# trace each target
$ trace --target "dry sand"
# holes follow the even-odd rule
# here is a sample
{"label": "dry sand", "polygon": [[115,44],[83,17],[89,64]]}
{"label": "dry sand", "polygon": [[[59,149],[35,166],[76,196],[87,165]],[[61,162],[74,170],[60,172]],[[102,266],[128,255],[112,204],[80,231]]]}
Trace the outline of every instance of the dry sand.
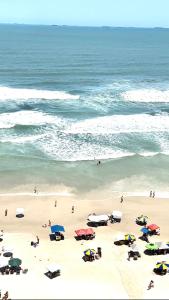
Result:
{"label": "dry sand", "polygon": [[[168,233],[169,223],[169,199],[155,198],[155,199],[144,196],[124,196],[124,202],[120,204],[120,195],[113,196],[109,193],[106,199],[104,191],[99,193],[95,191],[87,194],[82,198],[78,198],[70,194],[63,194],[49,195],[41,194],[35,195],[31,194],[27,195],[0,195],[0,229],[4,229],[4,238],[0,245],[0,249],[5,245],[13,247],[14,257],[18,257],[22,259],[22,268],[28,268],[28,273],[19,275],[0,275],[0,287],[2,294],[8,289],[10,299],[59,299],[63,298],[72,299],[84,299],[86,298],[97,299],[105,298],[110,299],[150,299],[169,298],[169,274],[161,277],[153,273],[153,269],[157,261],[166,260],[167,256],[148,256],[143,253],[146,243],[137,238],[137,244],[140,246],[141,258],[136,261],[131,260],[127,261],[127,256],[129,248],[126,246],[116,246],[113,242],[118,233],[133,233],[138,238],[141,234],[140,229],[141,227],[135,224],[135,218],[141,214],[145,214],[149,216],[149,223],[155,223],[159,225],[161,229],[161,235],[151,237],[149,241],[162,241],[167,242],[169,239]],[[96,238],[92,241],[85,241],[83,242],[74,240],[74,231],[79,228],[87,228],[86,219],[89,213],[101,214],[106,213],[110,214],[114,210],[120,210],[124,213],[121,223],[110,224],[106,226],[95,228]],[[50,227],[43,228],[41,224],[48,224],[48,220],[51,220],[52,224],[61,224],[65,226],[65,240],[58,242],[49,240]],[[90,247],[102,247],[102,258],[93,262],[86,262],[82,261],[83,251]],[[46,266],[54,261],[61,265],[61,276],[50,280],[44,274],[46,270]],[[25,210],[25,217],[20,219],[16,218],[15,213],[17,207],[23,207]],[[36,235],[40,237],[40,242],[39,246],[35,248],[30,245],[31,241],[36,241]],[[147,291],[147,287],[151,279],[154,280],[155,285],[154,289]],[[76,206],[74,214],[70,213],[72,205]],[[5,217],[4,212],[7,207],[9,214]],[[57,199],[57,207],[53,206]]]}

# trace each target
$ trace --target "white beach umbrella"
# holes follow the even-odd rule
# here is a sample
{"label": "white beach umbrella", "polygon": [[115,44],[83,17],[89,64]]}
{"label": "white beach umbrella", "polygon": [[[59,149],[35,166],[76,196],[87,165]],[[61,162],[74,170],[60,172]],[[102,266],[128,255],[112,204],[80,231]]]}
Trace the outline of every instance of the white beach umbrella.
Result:
{"label": "white beach umbrella", "polygon": [[122,217],[122,212],[120,211],[114,211],[113,210],[112,215],[114,218],[118,218],[121,219]]}
{"label": "white beach umbrella", "polygon": [[53,273],[53,272],[57,272],[57,271],[61,270],[61,266],[60,265],[55,263],[52,263],[47,266],[47,270]]}
{"label": "white beach umbrella", "polygon": [[1,257],[0,258],[0,268],[7,266],[8,266],[8,264],[9,258],[7,258],[3,256]]}
{"label": "white beach umbrella", "polygon": [[24,215],[24,208],[17,208],[16,211],[16,215],[20,215],[20,214]]}
{"label": "white beach umbrella", "polygon": [[115,238],[114,242],[115,241],[120,241],[125,239],[125,236],[122,234],[118,234]]}

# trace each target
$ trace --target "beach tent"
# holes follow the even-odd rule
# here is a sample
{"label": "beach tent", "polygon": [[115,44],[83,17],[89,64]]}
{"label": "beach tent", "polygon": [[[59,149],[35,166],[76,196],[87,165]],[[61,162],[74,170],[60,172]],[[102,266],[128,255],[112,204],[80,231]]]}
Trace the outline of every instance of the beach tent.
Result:
{"label": "beach tent", "polygon": [[53,233],[58,232],[65,232],[64,226],[60,225],[54,225],[49,228],[51,228],[51,232]]}
{"label": "beach tent", "polygon": [[9,265],[12,267],[19,267],[21,265],[22,261],[21,259],[17,258],[11,258],[9,261]]}
{"label": "beach tent", "polygon": [[92,222],[100,222],[105,221],[105,222],[109,220],[109,216],[107,215],[89,215],[88,218],[89,221]]}
{"label": "beach tent", "polygon": [[1,258],[0,256],[0,268],[2,268],[8,266],[8,258],[6,258],[2,256]]}
{"label": "beach tent", "polygon": [[24,208],[17,208],[16,211],[16,217],[23,217],[24,215]]}

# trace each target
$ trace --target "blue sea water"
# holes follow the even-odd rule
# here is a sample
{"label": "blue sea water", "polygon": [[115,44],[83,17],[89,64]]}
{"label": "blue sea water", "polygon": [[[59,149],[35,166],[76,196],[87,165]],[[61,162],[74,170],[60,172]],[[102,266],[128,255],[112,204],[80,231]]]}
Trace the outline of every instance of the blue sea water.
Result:
{"label": "blue sea water", "polygon": [[[169,29],[156,28],[152,29],[102,27],[98,28],[82,27],[54,26],[6,25],[0,24],[0,182],[0,190],[20,184],[62,184],[76,188],[79,192],[109,185],[115,190],[124,191],[136,190],[140,191],[151,188],[168,190],[169,162]],[[97,166],[97,160],[101,160],[101,165]]]}

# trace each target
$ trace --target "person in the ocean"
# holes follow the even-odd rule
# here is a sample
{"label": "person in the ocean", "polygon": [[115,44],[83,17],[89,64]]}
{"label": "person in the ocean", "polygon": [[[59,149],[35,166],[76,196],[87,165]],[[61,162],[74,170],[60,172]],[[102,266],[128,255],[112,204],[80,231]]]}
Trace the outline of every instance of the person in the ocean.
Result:
{"label": "person in the ocean", "polygon": [[97,163],[97,165],[100,165],[101,163],[100,159]]}

